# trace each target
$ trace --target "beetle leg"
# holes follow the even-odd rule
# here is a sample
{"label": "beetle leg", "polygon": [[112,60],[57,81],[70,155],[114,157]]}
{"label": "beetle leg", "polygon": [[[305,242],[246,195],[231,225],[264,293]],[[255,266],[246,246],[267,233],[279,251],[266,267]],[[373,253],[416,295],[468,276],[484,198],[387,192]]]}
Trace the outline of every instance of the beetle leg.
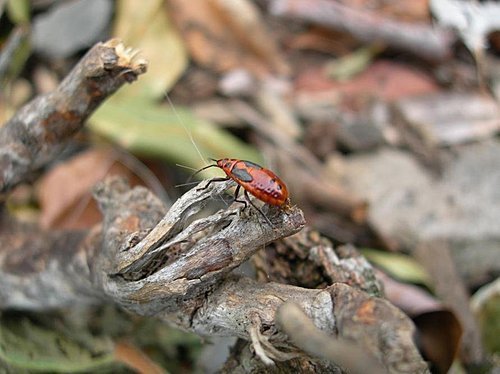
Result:
{"label": "beetle leg", "polygon": [[232,178],[227,177],[223,178],[222,177],[218,178],[213,178],[203,187],[198,190],[204,190],[208,188],[213,182],[221,182],[230,180]]}
{"label": "beetle leg", "polygon": [[243,200],[240,200],[238,199],[241,186],[242,185],[238,185],[236,188],[234,196],[234,202],[236,202],[244,204],[244,208],[243,206],[242,211],[244,211],[247,207],[247,202]]}
{"label": "beetle leg", "polygon": [[271,222],[266,215],[262,212],[260,208],[255,205],[251,200],[249,196],[247,191],[245,189],[244,193],[247,200],[264,218],[271,227],[273,227],[272,223]]}

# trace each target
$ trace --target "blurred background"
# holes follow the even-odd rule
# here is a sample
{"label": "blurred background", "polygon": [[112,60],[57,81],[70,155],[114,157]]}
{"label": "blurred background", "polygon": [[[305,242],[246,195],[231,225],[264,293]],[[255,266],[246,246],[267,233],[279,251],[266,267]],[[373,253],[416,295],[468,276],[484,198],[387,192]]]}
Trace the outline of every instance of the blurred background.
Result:
{"label": "blurred background", "polygon": [[[309,226],[336,244],[353,244],[376,268],[388,299],[413,318],[418,328],[419,346],[435,372],[486,372],[500,369],[500,108],[500,3],[492,2],[448,0],[231,0],[64,0],[0,0],[0,124],[5,123],[21,106],[37,95],[52,91],[93,44],[116,37],[137,50],[149,61],[148,72],[103,103],[56,161],[43,170],[34,184],[18,186],[9,197],[8,208],[16,217],[50,230],[88,229],[100,222],[101,218],[90,189],[107,175],[118,174],[153,190],[168,206],[190,186],[182,186],[194,170],[209,164],[208,158],[235,158],[253,161],[273,170],[288,184],[292,203],[303,209]],[[131,316],[109,305],[100,308],[32,314],[4,310],[0,323],[0,366],[11,372],[35,370],[54,372],[214,372],[223,364],[235,339],[206,341],[153,320]],[[223,175],[216,169],[198,177]],[[61,340],[68,348],[61,354]]]}

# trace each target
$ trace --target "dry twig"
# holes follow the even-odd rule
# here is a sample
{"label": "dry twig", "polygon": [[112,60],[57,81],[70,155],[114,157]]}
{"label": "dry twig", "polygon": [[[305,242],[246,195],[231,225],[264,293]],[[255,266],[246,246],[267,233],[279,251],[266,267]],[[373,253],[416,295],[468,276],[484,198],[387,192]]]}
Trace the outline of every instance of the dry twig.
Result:
{"label": "dry twig", "polygon": [[135,51],[125,48],[120,41],[114,39],[104,43],[99,43],[90,50],[74,68],[54,92],[39,96],[20,109],[0,130],[0,194],[4,194],[20,183],[32,179],[35,171],[45,165],[59,153],[65,141],[81,129],[89,115],[110,95],[120,88],[124,83],[133,81],[147,69],[147,61],[137,57]]}

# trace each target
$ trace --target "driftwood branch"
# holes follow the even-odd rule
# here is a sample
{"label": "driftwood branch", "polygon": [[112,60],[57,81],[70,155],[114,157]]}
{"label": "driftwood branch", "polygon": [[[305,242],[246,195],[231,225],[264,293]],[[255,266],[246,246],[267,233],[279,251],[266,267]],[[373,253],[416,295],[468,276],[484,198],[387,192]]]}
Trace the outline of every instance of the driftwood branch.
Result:
{"label": "driftwood branch", "polygon": [[[294,332],[287,327],[293,315],[283,317],[279,326],[277,322],[278,309],[287,301],[297,304],[314,325],[326,335],[354,342],[378,360],[391,372],[425,372],[426,366],[412,342],[413,325],[410,320],[387,301],[343,283],[334,283],[321,289],[312,289],[276,283],[263,283],[233,274],[233,270],[270,242],[292,235],[305,226],[303,213],[296,207],[286,210],[266,206],[262,208],[271,225],[252,209],[242,211],[240,203],[205,217],[200,215],[208,201],[235,185],[232,181],[208,184],[203,182],[185,194],[168,210],[156,196],[144,187],[130,188],[124,181],[114,177],[96,187],[94,195],[103,214],[103,223],[91,230],[75,231],[44,231],[37,227],[16,222],[4,212],[0,217],[0,279],[0,309],[13,308],[35,310],[112,302],[131,312],[160,318],[180,328],[205,336],[225,335],[236,336],[249,341],[258,360],[253,366],[276,364],[275,368],[291,368],[288,363],[300,360],[305,354],[293,344]],[[0,132],[1,169],[0,173],[1,191],[6,192],[20,182],[31,179],[35,170],[50,160],[65,140],[80,128],[84,120],[96,106],[125,81],[133,79],[146,68],[144,62],[134,63],[134,58],[119,44],[110,42],[94,47],[53,94],[36,99],[22,109]],[[332,281],[368,279],[371,271],[362,261],[354,260],[355,266],[349,270],[348,261],[338,262],[343,269],[335,276],[335,255],[320,248],[315,251],[314,260],[325,268]],[[313,361],[313,367],[338,368],[337,363]],[[370,290],[378,287],[370,282]]]}
{"label": "driftwood branch", "polygon": [[262,347],[262,356],[270,360],[278,360],[298,351],[276,323],[276,314],[280,306],[288,300],[297,303],[317,327],[330,335],[350,339],[364,347],[394,372],[414,372],[426,369],[412,341],[413,325],[399,310],[386,301],[341,283],[336,283],[322,290],[310,289],[275,283],[259,283],[248,278],[231,275],[231,271],[270,241],[298,232],[304,225],[302,213],[296,207],[287,212],[277,209],[264,211],[273,224],[272,228],[255,211],[241,212],[241,206],[233,206],[207,217],[193,220],[193,215],[203,208],[207,201],[231,186],[232,182],[212,184],[207,188],[204,182],[180,198],[168,212],[160,201],[149,191],[140,187],[131,190],[120,180],[112,178],[96,189],[96,196],[104,215],[104,225],[88,232],[49,234],[30,230],[23,233],[22,226],[9,228],[0,238],[5,244],[0,265],[0,275],[5,281],[0,295],[2,307],[40,309],[111,300],[133,313],[159,317],[183,329],[207,336],[222,335],[236,336],[252,341],[255,347]]}

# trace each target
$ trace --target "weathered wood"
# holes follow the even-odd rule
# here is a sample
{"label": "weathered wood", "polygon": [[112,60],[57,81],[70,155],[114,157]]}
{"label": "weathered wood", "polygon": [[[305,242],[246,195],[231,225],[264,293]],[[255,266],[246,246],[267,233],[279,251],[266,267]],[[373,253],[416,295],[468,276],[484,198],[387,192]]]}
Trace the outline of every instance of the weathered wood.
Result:
{"label": "weathered wood", "polygon": [[[208,199],[230,187],[234,182],[212,183],[207,189],[205,181],[181,197],[168,212],[159,200],[145,188],[137,187],[131,190],[119,179],[110,179],[96,189],[96,196],[104,215],[103,226],[85,233],[46,233],[34,231],[27,232],[30,245],[14,239],[25,236],[18,230],[5,244],[0,261],[0,275],[5,281],[1,296],[2,307],[40,309],[111,300],[126,309],[137,314],[155,316],[179,327],[206,336],[236,336],[252,341],[254,347],[261,346],[263,356],[270,360],[280,360],[291,357],[286,352],[297,352],[276,322],[276,314],[280,306],[287,301],[297,303],[317,327],[331,335],[350,339],[367,348],[392,372],[412,372],[425,366],[411,340],[413,326],[408,318],[386,301],[341,283],[336,283],[325,289],[309,289],[277,283],[259,283],[248,278],[231,275],[231,271],[270,241],[298,232],[305,223],[301,212],[297,207],[286,212],[279,209],[264,211],[274,225],[270,227],[260,215],[248,209],[242,213],[238,204],[207,217],[194,220],[192,216],[201,210]],[[2,240],[10,234],[2,232]],[[17,259],[16,266],[12,266],[13,258]],[[31,256],[23,256],[28,250]],[[50,237],[52,242],[43,242]]]}

